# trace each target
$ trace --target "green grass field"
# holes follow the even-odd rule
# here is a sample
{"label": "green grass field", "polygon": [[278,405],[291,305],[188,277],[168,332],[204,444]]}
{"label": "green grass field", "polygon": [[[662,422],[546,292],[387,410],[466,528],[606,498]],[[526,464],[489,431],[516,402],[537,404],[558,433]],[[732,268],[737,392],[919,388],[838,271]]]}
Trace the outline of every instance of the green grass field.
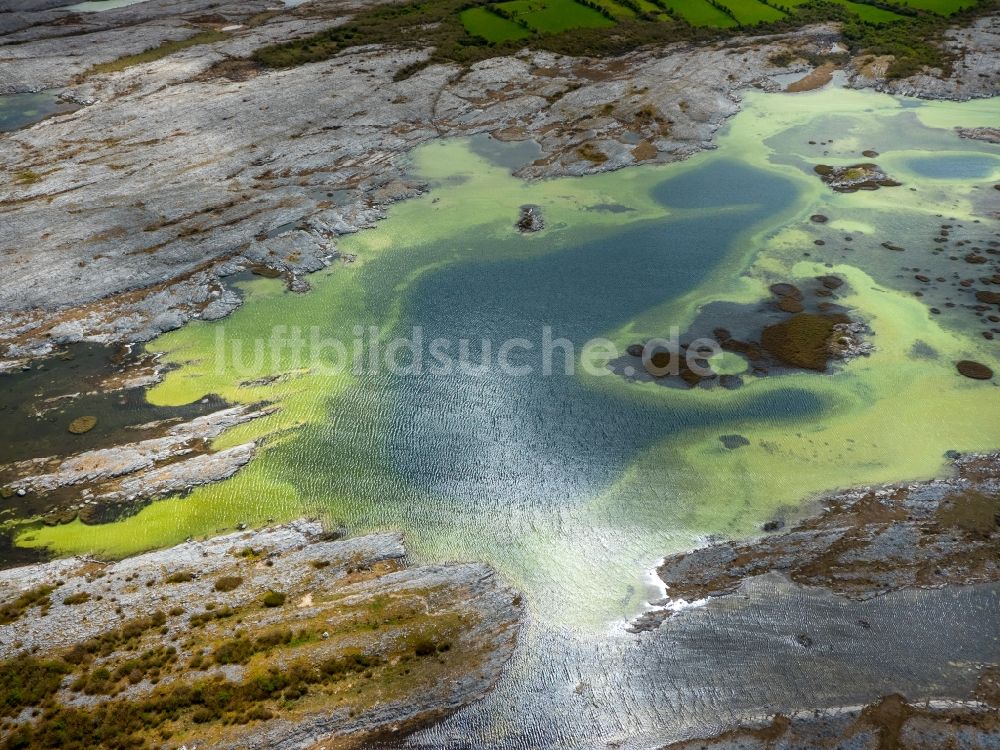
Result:
{"label": "green grass field", "polygon": [[598,12],[572,0],[510,0],[497,4],[498,7],[525,21],[531,28],[541,33],[553,34],[576,28],[597,28],[615,25],[613,21],[606,18]]}
{"label": "green grass field", "polygon": [[910,8],[929,12],[944,16],[952,15],[957,12],[975,5],[975,0],[896,0],[896,4]]}
{"label": "green grass field", "polygon": [[636,15],[632,9],[618,3],[613,0],[594,0],[600,5],[608,10],[616,19],[629,18],[634,18]]}
{"label": "green grass field", "polygon": [[690,24],[694,26],[708,26],[722,28],[734,27],[738,25],[736,21],[704,0],[664,0],[665,5]]}
{"label": "green grass field", "polygon": [[[868,23],[892,23],[904,20],[904,16],[866,4],[854,2],[850,0],[833,0]],[[785,6],[792,9],[809,1],[810,0],[776,0],[776,4]],[[967,2],[971,0],[913,0],[917,3],[938,4],[943,5],[961,2]],[[919,7],[913,4],[914,8]]]}
{"label": "green grass field", "polygon": [[491,42],[502,42],[526,38],[532,33],[515,23],[488,11],[480,6],[464,10],[460,15],[461,21],[471,35],[482,37]]}
{"label": "green grass field", "polygon": [[722,3],[732,11],[739,23],[746,25],[750,25],[762,22],[772,22],[781,20],[785,17],[784,13],[757,0],[721,0]]}
{"label": "green grass field", "polygon": [[849,0],[837,0],[835,1],[844,6],[851,12],[858,16],[864,21],[871,23],[894,23],[904,19],[904,17],[898,14],[869,5],[860,3],[852,2]]}

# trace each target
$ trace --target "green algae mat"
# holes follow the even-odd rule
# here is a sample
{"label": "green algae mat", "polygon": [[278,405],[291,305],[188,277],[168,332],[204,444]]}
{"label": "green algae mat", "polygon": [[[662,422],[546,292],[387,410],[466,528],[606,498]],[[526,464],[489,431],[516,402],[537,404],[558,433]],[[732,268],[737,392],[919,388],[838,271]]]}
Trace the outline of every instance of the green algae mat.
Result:
{"label": "green algae mat", "polygon": [[[232,479],[153,503],[131,517],[105,525],[25,526],[15,542],[60,554],[95,553],[120,556],[232,528],[311,515],[353,532],[403,528],[411,552],[421,561],[479,559],[496,565],[544,619],[600,628],[658,594],[642,584],[660,557],[714,535],[751,535],[768,519],[792,516],[822,492],[849,486],[930,477],[944,470],[947,452],[985,450],[1000,446],[1000,390],[997,379],[972,380],[957,373],[956,362],[971,359],[1000,372],[999,342],[985,336],[996,325],[961,280],[981,275],[966,254],[996,255],[999,164],[998,146],[959,138],[953,129],[1000,122],[1000,100],[927,104],[874,93],[830,88],[797,95],[746,93],[744,109],[719,138],[719,148],[679,164],[636,168],[586,177],[524,182],[477,140],[439,140],[412,154],[412,172],[431,186],[424,196],[397,204],[379,225],[338,241],[343,260],[310,277],[312,292],[294,295],[276,278],[242,282],[246,305],[224,321],[191,324],[149,345],[175,367],[147,396],[158,406],[190,404],[212,394],[233,403],[272,402],[277,412],[224,433],[214,448],[258,441],[257,456]],[[612,372],[627,345],[690,330],[695,321],[735,330],[768,313],[772,283],[809,286],[820,275],[843,280],[830,300],[868,328],[873,351],[819,372],[755,372],[745,358],[729,350],[712,358],[718,372],[740,377],[740,388],[709,383],[689,389]],[[901,186],[853,193],[835,193],[814,174],[815,164],[845,165],[875,160]],[[539,207],[545,229],[524,235],[514,226],[523,205]]]}

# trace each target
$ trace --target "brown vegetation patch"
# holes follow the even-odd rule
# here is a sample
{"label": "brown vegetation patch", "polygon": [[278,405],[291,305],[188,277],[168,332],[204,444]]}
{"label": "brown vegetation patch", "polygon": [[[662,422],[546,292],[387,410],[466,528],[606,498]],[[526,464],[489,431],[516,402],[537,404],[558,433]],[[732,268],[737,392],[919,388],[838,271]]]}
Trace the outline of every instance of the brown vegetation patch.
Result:
{"label": "brown vegetation patch", "polygon": [[798,313],[786,320],[764,328],[761,334],[761,343],[764,348],[785,364],[804,369],[819,371],[825,371],[832,355],[829,344],[837,332],[836,325],[851,322],[847,315],[841,314]]}
{"label": "brown vegetation patch", "polygon": [[968,378],[979,380],[987,380],[993,378],[993,371],[987,366],[981,363],[970,360],[963,360],[956,363],[956,368],[959,373]]}
{"label": "brown vegetation patch", "polygon": [[597,146],[591,143],[586,143],[577,149],[577,154],[582,158],[595,164],[600,164],[608,161],[608,156],[601,151]]}
{"label": "brown vegetation patch", "polygon": [[951,495],[942,502],[936,513],[937,520],[941,525],[959,528],[966,535],[980,539],[986,539],[1000,530],[1000,495],[970,490],[970,491]]}
{"label": "brown vegetation patch", "polygon": [[227,58],[214,64],[197,76],[194,80],[205,81],[221,78],[236,82],[246,81],[259,75],[263,69],[261,65],[252,59],[236,58]]}
{"label": "brown vegetation patch", "polygon": [[643,139],[631,150],[632,155],[636,161],[648,161],[656,158],[658,151],[654,145],[647,140]]}
{"label": "brown vegetation patch", "polygon": [[827,62],[815,68],[802,78],[788,85],[784,90],[789,93],[796,93],[810,91],[823,87],[831,81],[833,76],[833,72],[837,69],[837,65],[831,62]]}
{"label": "brown vegetation patch", "polygon": [[88,432],[96,426],[97,422],[97,418],[93,416],[88,415],[75,418],[69,424],[67,429],[70,433],[77,434],[83,434]]}

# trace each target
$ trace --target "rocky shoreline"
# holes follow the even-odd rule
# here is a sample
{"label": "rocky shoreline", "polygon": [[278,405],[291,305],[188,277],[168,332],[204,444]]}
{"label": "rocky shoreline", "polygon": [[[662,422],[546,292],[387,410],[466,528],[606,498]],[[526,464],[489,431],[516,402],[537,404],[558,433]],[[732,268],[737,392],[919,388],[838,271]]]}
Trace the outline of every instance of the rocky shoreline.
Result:
{"label": "rocky shoreline", "polygon": [[847,741],[855,750],[922,750],[926,748],[965,747],[987,748],[991,746],[1000,726],[1000,697],[996,690],[996,670],[986,670],[975,693],[968,701],[932,701],[912,703],[895,693],[865,706],[850,706],[820,711],[803,711],[789,715],[779,714],[743,724],[739,727],[714,736],[682,741],[665,746],[661,750],[764,750],[777,747],[815,750],[839,748]]}
{"label": "rocky shoreline", "polygon": [[275,407],[256,405],[223,409],[186,421],[140,425],[135,431],[152,435],[136,442],[84,451],[67,456],[51,456],[29,459],[0,466],[1,491],[5,499],[15,495],[33,504],[33,514],[46,523],[65,523],[78,517],[87,522],[98,522],[133,512],[153,499],[184,491],[193,487],[230,477],[253,458],[256,446],[252,441],[215,452],[210,448],[211,441],[232,427],[274,413]]}
{"label": "rocky shoreline", "polygon": [[442,718],[490,691],[515,646],[522,601],[485,565],[409,566],[400,535],[386,534],[339,540],[325,533],[319,523],[300,521],[283,526],[214,538],[111,563],[75,558],[0,572],[0,675],[8,686],[21,679],[30,689],[4,693],[3,747],[43,747],[62,731],[62,747],[114,746],[114,737],[128,738],[128,747],[299,749],[327,740],[331,747],[363,746],[373,738],[398,737],[426,722]]}
{"label": "rocky shoreline", "polygon": [[[1000,582],[1000,453],[953,456],[951,477],[902,485],[856,488],[819,500],[821,511],[786,530],[784,518],[776,518],[763,525],[764,536],[756,539],[720,542],[666,558],[656,570],[668,596],[634,622],[631,631],[654,638],[667,622],[674,623],[705,607],[719,612],[748,598],[762,581],[783,581],[785,596],[797,591],[832,594],[852,601],[868,601],[902,590],[968,588]],[[726,722],[719,733],[693,733],[693,738],[665,745],[661,750],[801,748],[866,748],[989,747],[998,730],[1000,695],[996,664],[979,664],[979,682],[966,698],[914,702],[899,694],[886,695],[866,705],[817,708],[813,705]],[[792,641],[803,653],[820,647],[804,624]],[[854,625],[864,634],[881,625],[859,618]]]}
{"label": "rocky shoreline", "polygon": [[777,573],[802,586],[821,587],[850,598],[865,599],[902,589],[964,585],[1000,581],[1000,453],[953,457],[951,476],[924,482],[880,487],[864,487],[841,492],[820,500],[822,512],[785,531],[783,518],[766,523],[763,530],[770,534],[759,538],[714,544],[665,559],[656,570],[669,596],[634,624],[637,631],[655,628],[686,603],[735,593],[747,578]]}

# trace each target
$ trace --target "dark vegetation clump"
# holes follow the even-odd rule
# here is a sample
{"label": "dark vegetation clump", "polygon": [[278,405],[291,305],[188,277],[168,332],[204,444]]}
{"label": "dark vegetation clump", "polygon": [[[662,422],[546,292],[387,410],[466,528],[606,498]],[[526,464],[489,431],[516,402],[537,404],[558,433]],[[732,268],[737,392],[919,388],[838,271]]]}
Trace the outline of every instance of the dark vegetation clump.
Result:
{"label": "dark vegetation clump", "polygon": [[68,662],[75,665],[87,664],[97,657],[105,657],[122,648],[133,650],[137,648],[139,640],[149,631],[160,628],[166,624],[166,615],[162,612],[156,610],[152,615],[138,618],[127,622],[119,628],[93,637],[75,645],[68,651],[64,658]]}
{"label": "dark vegetation clump", "polygon": [[848,323],[850,319],[844,314],[828,314],[798,313],[779,323],[764,328],[761,334],[761,345],[784,364],[800,368],[825,372],[829,359],[833,356],[828,344],[836,332],[835,325]]}
{"label": "dark vegetation clump", "polygon": [[418,657],[425,657],[430,656],[450,650],[450,643],[445,641],[441,642],[426,636],[419,636],[414,643],[414,654]]}
{"label": "dark vegetation clump", "polygon": [[231,607],[216,608],[192,615],[189,619],[189,624],[193,627],[200,627],[209,622],[228,618],[236,613]]}
{"label": "dark vegetation clump", "polygon": [[39,607],[45,610],[50,606],[51,602],[49,596],[57,587],[49,585],[42,585],[21,593],[15,599],[0,606],[0,624],[8,624],[17,620],[30,608]]}
{"label": "dark vegetation clump", "polygon": [[262,599],[262,602],[265,607],[273,608],[282,606],[286,600],[286,594],[272,590],[267,592]]}
{"label": "dark vegetation clump", "polygon": [[172,584],[185,583],[194,580],[194,574],[188,571],[177,571],[170,574],[165,578],[165,583]]}
{"label": "dark vegetation clump", "polygon": [[214,662],[221,665],[230,664],[245,664],[256,654],[269,651],[278,646],[289,645],[294,641],[300,643],[308,639],[309,635],[304,631],[295,636],[290,628],[279,628],[267,632],[253,639],[240,636],[224,642],[214,650],[213,656]]}
{"label": "dark vegetation clump", "polygon": [[65,675],[72,671],[72,667],[62,660],[43,660],[27,655],[22,655],[0,663],[0,716],[15,716],[24,708],[41,704],[57,692]]}
{"label": "dark vegetation clump", "polygon": [[144,651],[141,655],[123,661],[112,670],[104,666],[85,672],[72,683],[71,689],[89,695],[112,695],[117,693],[124,681],[134,685],[146,679],[155,681],[159,679],[161,672],[176,662],[176,650],[172,647],[161,646]]}
{"label": "dark vegetation clump", "polygon": [[[21,725],[3,739],[1,750],[25,750],[37,748],[68,750],[144,750],[153,747],[145,735],[151,732],[169,732],[169,723],[190,717],[196,724],[223,723],[243,725],[272,718],[274,714],[267,703],[293,699],[307,694],[312,686],[327,685],[383,665],[384,661],[380,656],[367,655],[358,651],[327,659],[318,665],[295,661],[280,669],[273,667],[243,683],[235,683],[216,676],[189,683],[179,682],[157,687],[148,695],[135,700],[115,699],[88,706],[58,706],[45,708],[34,723]],[[53,683],[50,677],[37,692]],[[31,705],[40,704],[33,693]],[[31,676],[37,676],[37,670],[32,666]]]}
{"label": "dark vegetation clump", "polygon": [[223,576],[216,580],[214,587],[216,591],[223,592],[231,592],[240,586],[243,582],[243,578],[239,576]]}

